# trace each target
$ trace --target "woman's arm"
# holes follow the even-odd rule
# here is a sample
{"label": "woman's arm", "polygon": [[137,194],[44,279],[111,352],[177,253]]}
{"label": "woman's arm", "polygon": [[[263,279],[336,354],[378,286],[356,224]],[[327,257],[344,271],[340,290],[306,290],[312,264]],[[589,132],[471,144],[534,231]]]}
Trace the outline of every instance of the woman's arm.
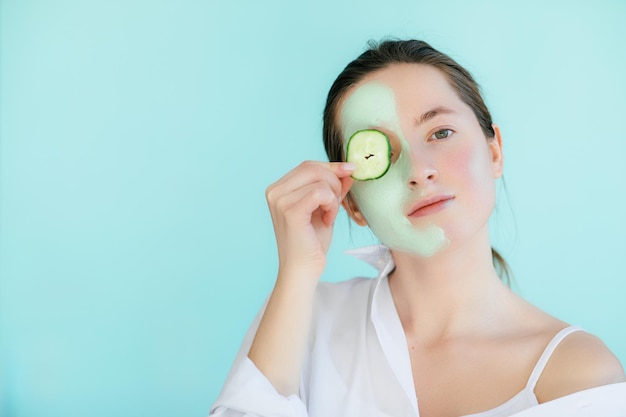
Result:
{"label": "woman's arm", "polygon": [[332,238],[333,225],[341,203],[353,182],[350,176],[354,168],[352,164],[340,163],[304,162],[267,189],[266,195],[275,231],[279,257],[279,269],[277,280],[249,352],[248,356],[281,395],[288,396],[298,392],[302,364],[309,332],[315,288],[326,264],[326,254]]}

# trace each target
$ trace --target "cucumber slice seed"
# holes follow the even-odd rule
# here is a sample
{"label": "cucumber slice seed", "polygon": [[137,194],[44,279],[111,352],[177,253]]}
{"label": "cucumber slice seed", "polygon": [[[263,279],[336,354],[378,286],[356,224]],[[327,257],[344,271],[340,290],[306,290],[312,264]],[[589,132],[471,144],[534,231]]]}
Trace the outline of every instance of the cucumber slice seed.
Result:
{"label": "cucumber slice seed", "polygon": [[353,179],[364,181],[377,179],[383,176],[388,170],[391,164],[391,145],[387,136],[378,130],[369,129],[358,131],[351,136],[348,142],[346,156],[346,161],[355,164],[356,168],[352,175]]}

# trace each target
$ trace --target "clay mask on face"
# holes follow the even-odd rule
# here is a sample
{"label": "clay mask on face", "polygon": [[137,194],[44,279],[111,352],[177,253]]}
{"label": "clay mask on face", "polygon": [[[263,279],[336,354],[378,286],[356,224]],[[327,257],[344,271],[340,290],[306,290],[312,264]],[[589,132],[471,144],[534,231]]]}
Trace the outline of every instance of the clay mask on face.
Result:
{"label": "clay mask on face", "polygon": [[[369,83],[361,86],[350,95],[343,105],[340,117],[343,137],[348,139],[355,131],[371,128],[383,128],[395,134],[400,141],[401,150],[398,157],[383,177],[369,181],[356,181],[352,187],[351,192],[368,224],[371,229],[381,242],[392,249],[424,256],[431,256],[444,247],[447,241],[443,229],[433,224],[420,228],[412,224],[404,212],[409,204],[422,196],[408,187],[408,178],[411,172],[410,147],[403,135],[397,110],[395,96],[392,89],[381,83]],[[347,148],[344,141],[344,154]]]}

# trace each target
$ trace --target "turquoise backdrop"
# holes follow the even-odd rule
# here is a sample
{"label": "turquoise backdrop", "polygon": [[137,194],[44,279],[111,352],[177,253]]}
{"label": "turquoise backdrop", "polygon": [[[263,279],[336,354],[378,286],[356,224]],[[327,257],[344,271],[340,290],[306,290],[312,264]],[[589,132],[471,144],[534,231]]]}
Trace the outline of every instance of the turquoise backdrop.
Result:
{"label": "turquoise backdrop", "polygon": [[[5,417],[204,416],[217,396],[246,329],[272,287],[277,263],[271,222],[264,198],[265,187],[304,159],[325,159],[321,142],[321,115],[327,89],[340,70],[363,50],[367,40],[390,36],[423,38],[467,66],[482,85],[488,104],[505,137],[507,199],[503,192],[493,223],[493,240],[514,269],[518,292],[549,312],[597,334],[626,363],[626,275],[624,271],[626,192],[626,2],[615,0],[563,1],[366,0],[262,1],[172,0],[1,0],[0,20],[0,415]],[[339,280],[374,272],[342,254],[343,249],[375,242],[369,233],[350,226],[341,213],[324,280]]]}

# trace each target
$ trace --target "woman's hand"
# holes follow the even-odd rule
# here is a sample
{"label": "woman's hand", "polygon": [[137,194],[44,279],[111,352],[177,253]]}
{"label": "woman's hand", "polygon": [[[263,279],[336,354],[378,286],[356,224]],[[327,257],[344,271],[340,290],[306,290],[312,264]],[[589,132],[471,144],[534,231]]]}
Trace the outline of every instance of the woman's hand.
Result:
{"label": "woman's hand", "polygon": [[354,170],[353,164],[338,162],[331,163],[311,161],[305,161],[266,189],[266,195],[276,235],[279,258],[279,276],[298,276],[307,275],[313,280],[319,278],[326,264],[326,254],[331,242],[334,221],[338,213],[340,204],[354,182],[350,176]]}

